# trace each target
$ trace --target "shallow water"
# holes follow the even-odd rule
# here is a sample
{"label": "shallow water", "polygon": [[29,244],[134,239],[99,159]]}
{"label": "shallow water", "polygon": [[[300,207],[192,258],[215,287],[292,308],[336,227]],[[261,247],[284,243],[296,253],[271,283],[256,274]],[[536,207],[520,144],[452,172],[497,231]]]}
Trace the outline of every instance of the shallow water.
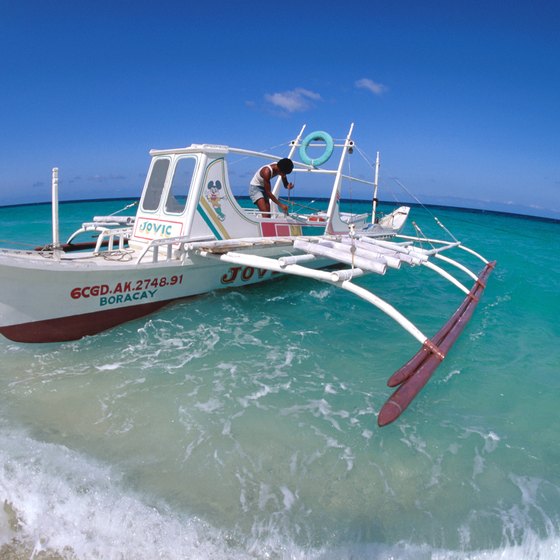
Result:
{"label": "shallow water", "polygon": [[[375,418],[390,392],[384,381],[418,349],[415,341],[388,318],[351,295],[321,284],[291,277],[248,288],[215,293],[171,305],[156,314],[79,341],[61,344],[22,345],[1,338],[0,405],[0,541],[5,558],[51,557],[120,559],[187,558],[443,558],[556,558],[560,556],[560,460],[557,405],[560,362],[558,224],[498,215],[432,210],[457,237],[499,264],[469,325],[423,392],[396,423],[379,430]],[[432,335],[460,303],[462,294],[428,270],[413,268],[360,280],[399,309]],[[0,240],[12,236],[39,245],[50,236],[48,206],[0,209]],[[121,208],[121,201],[61,205],[63,231],[72,231],[84,219]],[[443,236],[425,209],[412,210],[426,234]],[[483,265],[469,257],[468,263],[477,271]]]}

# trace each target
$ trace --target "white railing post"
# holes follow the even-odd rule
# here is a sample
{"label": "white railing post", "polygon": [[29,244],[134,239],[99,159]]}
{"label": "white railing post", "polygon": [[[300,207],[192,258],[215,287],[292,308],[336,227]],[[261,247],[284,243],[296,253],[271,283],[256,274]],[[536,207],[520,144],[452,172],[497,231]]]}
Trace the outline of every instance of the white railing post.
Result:
{"label": "white railing post", "polygon": [[53,237],[52,239],[53,249],[60,249],[59,226],[58,199],[58,168],[52,168],[52,235]]}

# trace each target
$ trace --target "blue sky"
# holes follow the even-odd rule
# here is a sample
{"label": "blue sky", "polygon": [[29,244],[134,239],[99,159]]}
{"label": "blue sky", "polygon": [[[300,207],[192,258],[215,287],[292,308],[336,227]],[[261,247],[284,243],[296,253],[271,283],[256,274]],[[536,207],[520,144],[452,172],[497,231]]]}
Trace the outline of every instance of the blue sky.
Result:
{"label": "blue sky", "polygon": [[[50,168],[60,167],[62,199],[134,196],[139,193],[149,161],[148,150],[208,142],[262,150],[292,139],[304,122],[310,130],[325,130],[341,138],[351,121],[356,123],[355,139],[372,157],[377,149],[382,153],[382,183],[398,195],[395,176],[423,201],[521,211],[560,218],[560,4],[552,1],[371,1],[195,2],[0,0],[0,205],[50,199]],[[245,190],[242,174],[232,179],[238,193]]]}

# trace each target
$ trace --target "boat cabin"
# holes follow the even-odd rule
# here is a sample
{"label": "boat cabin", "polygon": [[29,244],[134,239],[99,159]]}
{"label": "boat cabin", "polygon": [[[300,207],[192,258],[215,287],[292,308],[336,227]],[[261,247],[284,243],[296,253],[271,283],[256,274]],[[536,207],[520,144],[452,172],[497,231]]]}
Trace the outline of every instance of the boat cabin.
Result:
{"label": "boat cabin", "polygon": [[[189,147],[172,150],[151,150],[152,159],[137,213],[130,245],[144,245],[155,240],[171,238],[186,238],[190,241],[223,240],[240,238],[275,237],[306,235],[319,235],[325,233],[347,233],[350,222],[363,225],[367,218],[367,213],[357,215],[341,213],[339,208],[341,171],[320,169],[321,173],[333,174],[334,186],[329,186],[331,201],[327,212],[283,215],[272,202],[270,215],[264,215],[255,207],[242,207],[233,194],[229,180],[227,154],[234,153],[265,158],[265,163],[279,160],[276,156],[218,145],[194,144]],[[294,172],[318,172],[317,167],[294,161]],[[278,177],[272,191],[278,197],[282,179]],[[289,157],[293,157],[293,152],[298,142],[294,141],[294,145]],[[342,150],[344,159],[346,150]]]}
{"label": "boat cabin", "polygon": [[243,237],[257,237],[263,235],[283,235],[290,232],[281,230],[277,231],[274,218],[259,218],[255,213],[242,208],[233,196],[229,180],[226,158],[228,147],[204,144],[177,150],[154,150],[150,152],[152,159],[140,202],[130,243],[145,243],[158,239],[187,237],[192,241],[215,239],[219,240]]}

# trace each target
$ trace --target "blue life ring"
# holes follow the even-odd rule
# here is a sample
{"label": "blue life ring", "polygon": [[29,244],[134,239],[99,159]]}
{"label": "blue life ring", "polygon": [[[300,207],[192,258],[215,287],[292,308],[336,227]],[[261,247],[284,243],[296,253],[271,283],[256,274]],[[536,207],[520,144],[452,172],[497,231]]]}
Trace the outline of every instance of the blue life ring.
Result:
{"label": "blue life ring", "polygon": [[[300,147],[299,152],[300,158],[303,163],[317,167],[325,163],[332,155],[334,148],[333,138],[326,132],[322,131],[315,131],[305,137]],[[325,142],[325,150],[319,158],[312,159],[307,154],[307,149],[312,141],[321,141]]]}

